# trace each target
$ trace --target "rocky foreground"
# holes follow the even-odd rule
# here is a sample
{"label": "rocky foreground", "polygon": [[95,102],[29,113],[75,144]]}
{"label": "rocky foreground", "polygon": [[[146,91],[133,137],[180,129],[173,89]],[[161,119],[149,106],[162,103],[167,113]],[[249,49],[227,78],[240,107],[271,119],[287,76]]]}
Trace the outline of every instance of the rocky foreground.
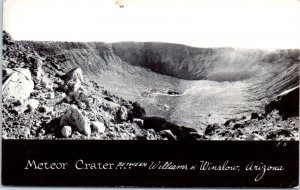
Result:
{"label": "rocky foreground", "polygon": [[158,117],[147,117],[145,110],[138,102],[127,101],[122,98],[112,94],[101,87],[96,82],[87,80],[80,68],[74,68],[65,74],[60,67],[61,60],[53,57],[40,55],[29,47],[25,47],[12,40],[8,34],[3,32],[3,54],[2,63],[3,73],[2,90],[3,94],[2,103],[2,136],[6,139],[75,139],[124,140],[298,140],[299,112],[299,87],[292,89],[281,94],[266,106],[265,113],[253,113],[248,117],[231,119],[222,124],[216,124],[208,125],[202,134],[191,128],[176,125]]}

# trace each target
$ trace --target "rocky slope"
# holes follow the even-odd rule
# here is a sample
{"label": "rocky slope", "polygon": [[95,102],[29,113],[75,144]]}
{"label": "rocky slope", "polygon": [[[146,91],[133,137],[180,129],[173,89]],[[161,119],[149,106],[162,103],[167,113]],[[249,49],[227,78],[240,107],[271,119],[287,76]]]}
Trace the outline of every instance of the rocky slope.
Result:
{"label": "rocky slope", "polygon": [[213,124],[207,126],[204,133],[206,135],[203,137],[213,140],[299,140],[299,86],[292,89],[286,91],[275,97],[270,103],[265,106],[265,111],[259,114],[257,113],[253,113],[249,116],[240,118],[235,118],[228,120],[223,124]]}
{"label": "rocky slope", "polygon": [[[299,78],[299,66],[300,54],[299,50],[279,50],[273,51],[251,50],[240,50],[229,48],[206,49],[194,48],[182,45],[158,43],[135,43],[131,42],[107,44],[103,43],[49,42],[15,42],[4,32],[3,61],[3,133],[3,138],[30,138],[51,139],[67,137],[74,139],[137,139],[220,140],[233,140],[298,139],[298,114],[284,114],[281,110],[286,110],[284,101],[293,102],[299,107],[299,100],[294,96],[283,99],[281,93],[288,94],[298,92]],[[204,107],[198,108],[203,110],[210,108],[200,117],[181,109],[197,105],[199,101],[194,97],[202,97],[191,90],[199,84],[202,89],[204,84],[209,86],[208,90],[212,84],[216,85],[216,94],[207,96]],[[230,119],[218,124],[203,122],[204,118],[208,120],[216,116],[210,114],[211,109],[222,112],[220,117]],[[201,122],[201,131],[194,125]],[[215,107],[211,102],[220,103],[220,107]],[[16,79],[22,82],[17,85],[13,84]],[[104,89],[104,87],[118,95],[116,96]],[[158,101],[170,103],[161,105],[156,102]],[[229,88],[237,91],[229,94]],[[198,112],[197,108],[193,107],[194,113]],[[266,104],[266,112],[262,109]],[[190,82],[182,79],[195,80]],[[142,104],[133,101],[140,100]],[[190,121],[180,123],[185,119]],[[239,96],[243,103],[239,102]]]}
{"label": "rocky slope", "polygon": [[[87,81],[80,68],[75,68],[66,73],[62,71],[59,65],[60,60],[54,57],[48,56],[41,56],[35,51],[18,43],[13,41],[8,34],[3,32],[3,60],[2,58],[3,75],[2,88],[3,92],[2,103],[3,107],[2,112],[2,132],[3,138],[16,139],[55,139],[59,138],[80,139],[116,139],[129,140],[127,139],[146,140],[179,139],[183,137],[175,136],[170,129],[166,129],[157,131],[143,128],[143,119],[146,115],[145,110],[141,107],[139,103],[127,101],[106,91],[96,83],[92,81]],[[196,139],[197,135],[185,133],[185,139]],[[174,129],[180,129],[181,127],[173,125]]]}
{"label": "rocky slope", "polygon": [[[238,81],[247,79],[267,73],[274,74],[280,73],[295,64],[299,63],[300,50],[296,49],[282,50],[239,49],[233,48],[196,48],[179,44],[175,44],[152,42],[124,42],[108,44],[97,42],[82,43],[78,42],[23,42],[21,43],[30,46],[39,52],[49,55],[54,55],[60,57],[67,57],[67,59],[80,58],[83,60],[89,56],[89,65],[92,67],[97,65],[100,70],[109,69],[116,69],[123,66],[125,62],[130,65],[148,68],[157,73],[170,76],[181,79],[192,80],[200,80],[205,79],[213,81]],[[98,57],[95,61],[91,57]],[[109,65],[110,62],[114,62],[114,65]]]}

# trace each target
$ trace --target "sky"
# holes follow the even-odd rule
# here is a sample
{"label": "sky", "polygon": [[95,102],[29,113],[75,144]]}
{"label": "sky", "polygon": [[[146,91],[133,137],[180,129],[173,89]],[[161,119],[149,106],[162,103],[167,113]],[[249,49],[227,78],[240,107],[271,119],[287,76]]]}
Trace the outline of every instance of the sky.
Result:
{"label": "sky", "polygon": [[[177,43],[198,47],[229,47],[252,48],[300,48],[300,0],[176,0],[4,0],[3,9],[3,28],[16,40],[57,41],[99,41],[106,42],[129,41],[153,41]],[[124,8],[120,8],[120,4],[124,4]]]}

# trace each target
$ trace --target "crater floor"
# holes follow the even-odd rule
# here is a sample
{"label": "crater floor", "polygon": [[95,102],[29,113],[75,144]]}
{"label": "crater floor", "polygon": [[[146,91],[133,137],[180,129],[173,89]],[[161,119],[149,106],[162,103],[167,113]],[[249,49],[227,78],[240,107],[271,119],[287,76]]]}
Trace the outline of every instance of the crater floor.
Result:
{"label": "crater floor", "polygon": [[[116,73],[108,72],[102,73],[97,76],[90,77],[106,89],[126,99],[140,102],[146,110],[147,115],[164,117],[168,120],[180,125],[192,127],[201,131],[209,124],[216,123],[223,123],[230,118],[248,115],[252,112],[257,112],[262,111],[263,106],[260,102],[249,99],[250,94],[248,90],[249,82],[245,81],[229,82],[220,82],[205,80],[184,80],[162,75],[141,69],[143,74],[136,74],[121,75]],[[179,94],[168,94],[168,89]]]}

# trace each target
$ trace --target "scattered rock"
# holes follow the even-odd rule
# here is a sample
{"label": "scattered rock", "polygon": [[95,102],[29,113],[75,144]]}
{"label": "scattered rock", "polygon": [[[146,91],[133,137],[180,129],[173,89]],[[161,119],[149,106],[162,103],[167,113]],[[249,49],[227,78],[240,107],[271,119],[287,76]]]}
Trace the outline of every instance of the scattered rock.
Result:
{"label": "scattered rock", "polygon": [[234,131],[236,129],[243,128],[245,126],[243,124],[239,123],[235,123],[233,127]]}
{"label": "scattered rock", "polygon": [[169,130],[175,135],[177,140],[189,140],[194,139],[193,135],[190,134],[193,132],[198,132],[194,129],[185,127],[176,125],[176,124],[169,122],[166,119],[158,117],[144,117],[143,128],[146,129],[152,129],[156,131],[157,132],[165,130]]}
{"label": "scattered rock", "polygon": [[119,121],[127,121],[128,117],[128,111],[126,107],[122,106],[120,108],[116,113],[116,120]]}
{"label": "scattered rock", "polygon": [[62,93],[57,97],[61,98],[65,98],[66,96],[66,94],[64,93]]}
{"label": "scattered rock", "polygon": [[94,121],[93,123],[92,121],[91,127],[92,125],[92,130],[97,133],[104,133],[105,129],[105,125],[102,123],[98,121]]}
{"label": "scattered rock", "polygon": [[236,121],[236,119],[234,118],[232,119],[230,119],[225,122],[224,125],[227,126],[231,123],[237,122]]}
{"label": "scattered rock", "polygon": [[26,127],[26,129],[25,127],[23,133],[26,138],[29,138],[31,134],[30,129]]}
{"label": "scattered rock", "polygon": [[72,134],[72,130],[71,126],[64,126],[61,130],[62,135],[66,138],[70,136]]}
{"label": "scattered rock", "polygon": [[273,131],[270,131],[267,135],[267,139],[268,139],[272,140],[277,138],[277,132]]}
{"label": "scattered rock", "polygon": [[27,108],[23,106],[18,106],[20,107],[15,107],[12,109],[12,113],[16,115],[18,115],[24,112]]}
{"label": "scattered rock", "polygon": [[33,112],[37,109],[39,105],[39,101],[35,99],[31,99],[26,102],[28,103],[26,103],[29,110],[29,111]]}
{"label": "scattered rock", "polygon": [[291,131],[290,131],[286,129],[280,129],[278,130],[277,131],[278,136],[279,135],[284,135],[282,136],[289,137],[291,135]]}
{"label": "scattered rock", "polygon": [[60,126],[70,125],[75,127],[78,131],[83,132],[85,135],[90,136],[91,132],[91,129],[87,118],[83,116],[83,115],[78,108],[74,105],[70,105],[67,111],[63,116],[61,119],[60,124]]}
{"label": "scattered rock", "polygon": [[67,96],[66,99],[67,102],[70,103],[74,100],[73,97],[69,96]]}
{"label": "scattered rock", "polygon": [[74,83],[68,83],[69,89],[69,91],[74,92],[79,90],[80,88],[81,90],[81,83],[77,81]]}
{"label": "scattered rock", "polygon": [[50,92],[48,95],[48,98],[53,99],[55,98],[55,96],[54,92]]}
{"label": "scattered rock", "polygon": [[206,127],[204,134],[207,135],[212,135],[215,131],[216,129],[220,128],[219,124],[215,123],[213,124],[211,126],[211,124]]}
{"label": "scattered rock", "polygon": [[23,99],[19,99],[14,102],[14,106],[22,106],[24,104],[24,100]]}
{"label": "scattered rock", "polygon": [[256,140],[264,140],[266,139],[261,136],[261,135],[253,133],[253,134],[248,135],[245,140],[251,141]]}
{"label": "scattered rock", "polygon": [[155,135],[156,133],[153,129],[149,129],[147,130],[149,134]]}
{"label": "scattered rock", "polygon": [[28,69],[16,68],[14,69],[4,69],[3,73],[4,72],[10,73],[4,78],[3,77],[2,93],[3,97],[8,98],[23,99],[27,99],[30,95],[32,91],[33,93],[34,84],[32,80],[30,71]]}
{"label": "scattered rock", "polygon": [[81,109],[86,109],[86,105],[82,102],[80,101],[76,101],[76,105]]}
{"label": "scattered rock", "polygon": [[41,107],[40,105],[39,111],[45,113],[47,113],[53,110],[54,109],[47,106],[43,105]]}
{"label": "scattered rock", "polygon": [[42,79],[44,80],[41,80],[41,83],[42,87],[49,91],[53,91],[53,84],[51,80],[50,82],[48,78],[47,82],[46,79]]}
{"label": "scattered rock", "polygon": [[233,135],[237,137],[241,136],[242,134],[243,136],[243,131],[242,133],[241,129],[238,129],[234,131]]}
{"label": "scattered rock", "polygon": [[149,140],[147,138],[147,134],[137,134],[135,137],[136,140]]}
{"label": "scattered rock", "polygon": [[113,132],[110,132],[106,133],[106,136],[110,138],[115,138],[116,136],[117,135]]}
{"label": "scattered rock", "polygon": [[105,100],[112,102],[114,102],[112,98],[110,97],[104,97]]}

